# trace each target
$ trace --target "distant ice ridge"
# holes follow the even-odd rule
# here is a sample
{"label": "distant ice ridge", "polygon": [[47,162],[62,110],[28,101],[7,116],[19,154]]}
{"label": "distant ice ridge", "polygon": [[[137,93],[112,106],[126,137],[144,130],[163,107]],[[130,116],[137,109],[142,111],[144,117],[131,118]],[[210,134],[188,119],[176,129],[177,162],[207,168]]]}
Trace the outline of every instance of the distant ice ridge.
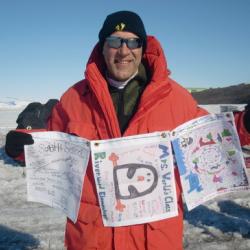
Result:
{"label": "distant ice ridge", "polygon": [[4,98],[0,97],[0,133],[5,134],[8,130],[16,128],[17,124],[16,125],[16,120],[21,111],[30,103],[30,101],[17,99],[13,98]]}
{"label": "distant ice ridge", "polygon": [[198,105],[201,107],[207,110],[208,112],[213,113],[229,112],[238,111],[243,111],[246,104],[210,104],[206,105]]}
{"label": "distant ice ridge", "polygon": [[28,105],[31,102],[29,101],[16,99],[14,98],[8,98],[4,97],[6,98],[0,98],[0,110],[6,110],[21,109]]}

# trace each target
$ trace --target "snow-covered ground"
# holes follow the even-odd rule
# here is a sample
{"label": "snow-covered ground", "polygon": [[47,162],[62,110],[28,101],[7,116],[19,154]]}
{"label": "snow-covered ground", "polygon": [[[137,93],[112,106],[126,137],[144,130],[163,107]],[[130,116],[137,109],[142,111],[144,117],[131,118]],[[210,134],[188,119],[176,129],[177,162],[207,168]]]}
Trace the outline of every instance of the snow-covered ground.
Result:
{"label": "snow-covered ground", "polygon": [[[8,130],[15,127],[15,123],[16,117],[20,110],[15,109],[11,110],[0,111],[0,250],[21,250],[36,249],[43,250],[52,249],[59,250],[64,249],[63,245],[65,224],[65,215],[56,210],[38,203],[26,202],[26,193],[25,168],[20,167],[4,153],[3,146],[5,142],[5,136]],[[185,250],[250,250],[250,191],[245,191],[223,196],[204,205],[199,206],[190,212],[185,211],[184,230],[184,236],[183,240]]]}
{"label": "snow-covered ground", "polygon": [[38,203],[26,202],[26,191],[25,168],[21,167],[5,154],[3,147],[5,143],[5,136],[9,129],[16,127],[15,121],[21,110],[20,107],[13,109],[0,110],[0,250],[22,250],[35,249],[44,250],[50,249],[59,250],[64,249],[64,241],[65,215],[56,210]]}

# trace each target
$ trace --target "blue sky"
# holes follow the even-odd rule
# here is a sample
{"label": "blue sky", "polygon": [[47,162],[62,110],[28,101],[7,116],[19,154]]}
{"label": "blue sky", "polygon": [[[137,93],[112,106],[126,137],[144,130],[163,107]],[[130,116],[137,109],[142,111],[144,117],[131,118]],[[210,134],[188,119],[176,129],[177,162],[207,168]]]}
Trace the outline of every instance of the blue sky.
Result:
{"label": "blue sky", "polygon": [[102,1],[93,0],[89,1],[49,0],[0,0],[0,98],[7,97],[36,101],[45,101],[49,98],[59,98],[66,89],[83,78],[86,63],[94,45],[98,40],[98,33],[106,16],[114,11],[123,10],[131,10],[137,12],[143,20],[148,34],[156,36],[161,43],[167,58],[168,66],[172,73],[171,77],[185,87],[220,87],[250,82],[250,0],[153,0]]}

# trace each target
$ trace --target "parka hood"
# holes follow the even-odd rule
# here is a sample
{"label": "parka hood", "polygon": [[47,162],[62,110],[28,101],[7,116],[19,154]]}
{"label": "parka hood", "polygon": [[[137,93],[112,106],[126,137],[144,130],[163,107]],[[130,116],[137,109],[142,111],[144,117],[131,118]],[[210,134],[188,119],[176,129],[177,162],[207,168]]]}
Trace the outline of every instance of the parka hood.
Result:
{"label": "parka hood", "polygon": [[[167,68],[167,64],[163,50],[160,44],[156,38],[152,36],[147,36],[147,47],[142,59],[142,62],[146,68],[149,81],[141,96],[137,111],[129,123],[135,122],[141,119],[159,105],[171,91],[171,80],[169,77],[169,71]],[[107,82],[105,78],[105,62],[98,43],[96,45],[92,52],[87,64],[85,75],[89,87],[95,96],[98,103],[102,109],[106,122],[109,123],[110,131],[113,135],[113,137],[120,137],[120,132],[118,122],[111,97],[110,96]]]}

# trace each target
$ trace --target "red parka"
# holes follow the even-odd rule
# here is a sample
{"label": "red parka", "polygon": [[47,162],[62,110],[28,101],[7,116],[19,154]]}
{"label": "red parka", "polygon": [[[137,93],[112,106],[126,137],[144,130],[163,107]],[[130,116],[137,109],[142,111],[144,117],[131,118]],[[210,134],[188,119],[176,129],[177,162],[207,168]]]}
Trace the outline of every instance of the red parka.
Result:
{"label": "red parka", "polygon": [[[90,140],[105,139],[140,134],[173,129],[177,126],[191,119],[207,114],[207,112],[197,106],[197,104],[188,91],[169,78],[169,73],[164,53],[158,41],[153,37],[149,36],[148,38],[146,51],[143,57],[143,62],[147,69],[150,70],[151,79],[142,95],[136,112],[123,135],[121,134],[117,117],[105,78],[103,57],[100,52],[97,45],[93,51],[86,68],[85,79],[77,83],[67,90],[54,110],[49,123],[49,130],[61,131],[79,136]],[[139,225],[119,227],[104,227],[102,221],[90,159],[83,185],[81,204],[78,219],[75,224],[68,219],[66,227],[65,240],[66,246],[71,250],[83,250],[92,249],[109,250],[113,249],[118,250],[178,250],[182,249],[183,223],[183,210],[181,196],[181,189],[179,177],[176,169],[176,178],[178,209],[179,215],[176,217]]]}

